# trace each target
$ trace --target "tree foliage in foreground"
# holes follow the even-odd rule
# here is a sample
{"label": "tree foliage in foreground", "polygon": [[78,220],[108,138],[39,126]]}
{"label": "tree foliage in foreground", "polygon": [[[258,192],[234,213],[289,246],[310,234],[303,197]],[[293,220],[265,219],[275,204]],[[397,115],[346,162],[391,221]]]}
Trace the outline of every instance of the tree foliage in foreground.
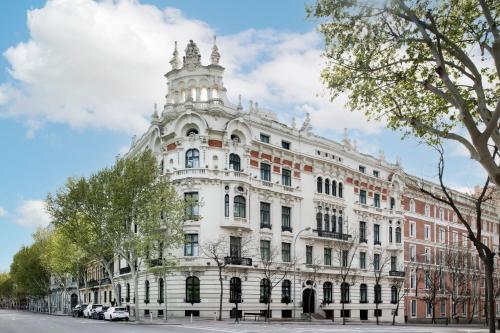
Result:
{"label": "tree foliage in foreground", "polygon": [[343,93],[348,93],[348,105],[353,110],[363,110],[369,118],[386,121],[389,128],[402,130],[407,134],[413,134],[429,143],[435,143],[443,139],[455,141],[464,146],[469,152],[471,157],[479,162],[496,185],[500,185],[500,172],[498,150],[500,143],[499,121],[500,111],[500,2],[496,0],[472,0],[416,1],[393,0],[383,1],[361,0],[317,0],[315,4],[307,8],[308,16],[320,20],[319,30],[324,37],[326,47],[325,54],[326,64],[321,76],[334,98]]}

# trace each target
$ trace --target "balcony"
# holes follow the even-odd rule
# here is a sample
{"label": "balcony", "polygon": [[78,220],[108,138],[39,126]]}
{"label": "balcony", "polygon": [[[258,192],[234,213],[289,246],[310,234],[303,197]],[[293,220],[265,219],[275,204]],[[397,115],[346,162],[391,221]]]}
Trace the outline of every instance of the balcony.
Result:
{"label": "balcony", "polygon": [[312,231],[317,233],[319,237],[329,238],[334,239],[346,241],[350,239],[352,236],[348,234],[334,232],[330,232],[322,230],[314,230]]}
{"label": "balcony", "polygon": [[283,232],[293,232],[293,231],[292,227],[288,226],[281,226],[282,233]]}
{"label": "balcony", "polygon": [[262,224],[261,222],[260,227],[262,229],[266,228],[268,229],[272,229],[272,225],[267,223]]}
{"label": "balcony", "polygon": [[394,277],[405,277],[405,273],[404,271],[400,271],[393,270],[389,271],[389,276]]}
{"label": "balcony", "polygon": [[92,288],[97,286],[99,285],[99,281],[97,280],[91,280],[87,282],[87,286],[88,288]]}
{"label": "balcony", "polygon": [[374,240],[374,245],[381,245],[381,241],[379,240]]}
{"label": "balcony", "polygon": [[111,283],[111,279],[108,277],[101,279],[100,284],[101,286],[106,285],[110,285]]}
{"label": "balcony", "polygon": [[235,229],[245,231],[251,231],[252,229],[247,219],[248,218],[240,217],[226,217],[221,223],[221,227],[224,228]]}
{"label": "balcony", "polygon": [[224,260],[225,265],[233,265],[248,266],[252,266],[252,258],[236,257],[225,257]]}
{"label": "balcony", "polygon": [[366,245],[368,242],[369,241],[365,238],[360,238],[359,243],[361,244],[365,243]]}
{"label": "balcony", "polygon": [[119,273],[120,271],[120,275],[125,274],[127,274],[131,272],[131,268],[128,266],[129,267],[120,268]]}

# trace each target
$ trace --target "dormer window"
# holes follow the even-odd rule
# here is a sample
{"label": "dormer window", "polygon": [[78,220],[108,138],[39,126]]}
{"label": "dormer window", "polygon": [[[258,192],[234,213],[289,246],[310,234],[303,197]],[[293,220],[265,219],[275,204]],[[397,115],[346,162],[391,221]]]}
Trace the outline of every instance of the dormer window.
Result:
{"label": "dormer window", "polygon": [[282,139],[281,144],[282,148],[289,150],[290,148],[290,142],[284,141]]}
{"label": "dormer window", "polygon": [[377,178],[381,177],[380,176],[380,172],[377,170],[373,170],[373,176]]}
{"label": "dormer window", "polygon": [[240,139],[238,135],[233,134],[232,136],[231,134],[231,140],[234,142],[239,143],[240,141]]}
{"label": "dormer window", "polygon": [[359,172],[364,173],[365,173],[366,169],[366,167],[361,165],[359,165]]}

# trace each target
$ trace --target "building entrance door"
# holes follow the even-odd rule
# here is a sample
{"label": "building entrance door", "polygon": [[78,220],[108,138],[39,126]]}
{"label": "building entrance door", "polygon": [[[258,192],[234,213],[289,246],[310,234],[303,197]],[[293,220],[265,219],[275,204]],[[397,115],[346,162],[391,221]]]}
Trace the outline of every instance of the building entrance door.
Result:
{"label": "building entrance door", "polygon": [[303,313],[314,313],[315,311],[314,307],[315,301],[315,290],[311,288],[306,288],[305,290],[304,288],[302,299]]}

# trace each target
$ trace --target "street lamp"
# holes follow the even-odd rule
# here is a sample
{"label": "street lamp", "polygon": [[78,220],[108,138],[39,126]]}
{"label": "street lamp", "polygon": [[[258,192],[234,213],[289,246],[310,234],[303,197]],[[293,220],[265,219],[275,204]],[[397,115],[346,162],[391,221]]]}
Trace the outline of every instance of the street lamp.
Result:
{"label": "street lamp", "polygon": [[296,316],[296,287],[295,289],[296,282],[295,284],[296,278],[296,241],[298,237],[302,232],[311,230],[311,227],[306,227],[298,232],[294,238],[293,247],[293,317],[295,320]]}

